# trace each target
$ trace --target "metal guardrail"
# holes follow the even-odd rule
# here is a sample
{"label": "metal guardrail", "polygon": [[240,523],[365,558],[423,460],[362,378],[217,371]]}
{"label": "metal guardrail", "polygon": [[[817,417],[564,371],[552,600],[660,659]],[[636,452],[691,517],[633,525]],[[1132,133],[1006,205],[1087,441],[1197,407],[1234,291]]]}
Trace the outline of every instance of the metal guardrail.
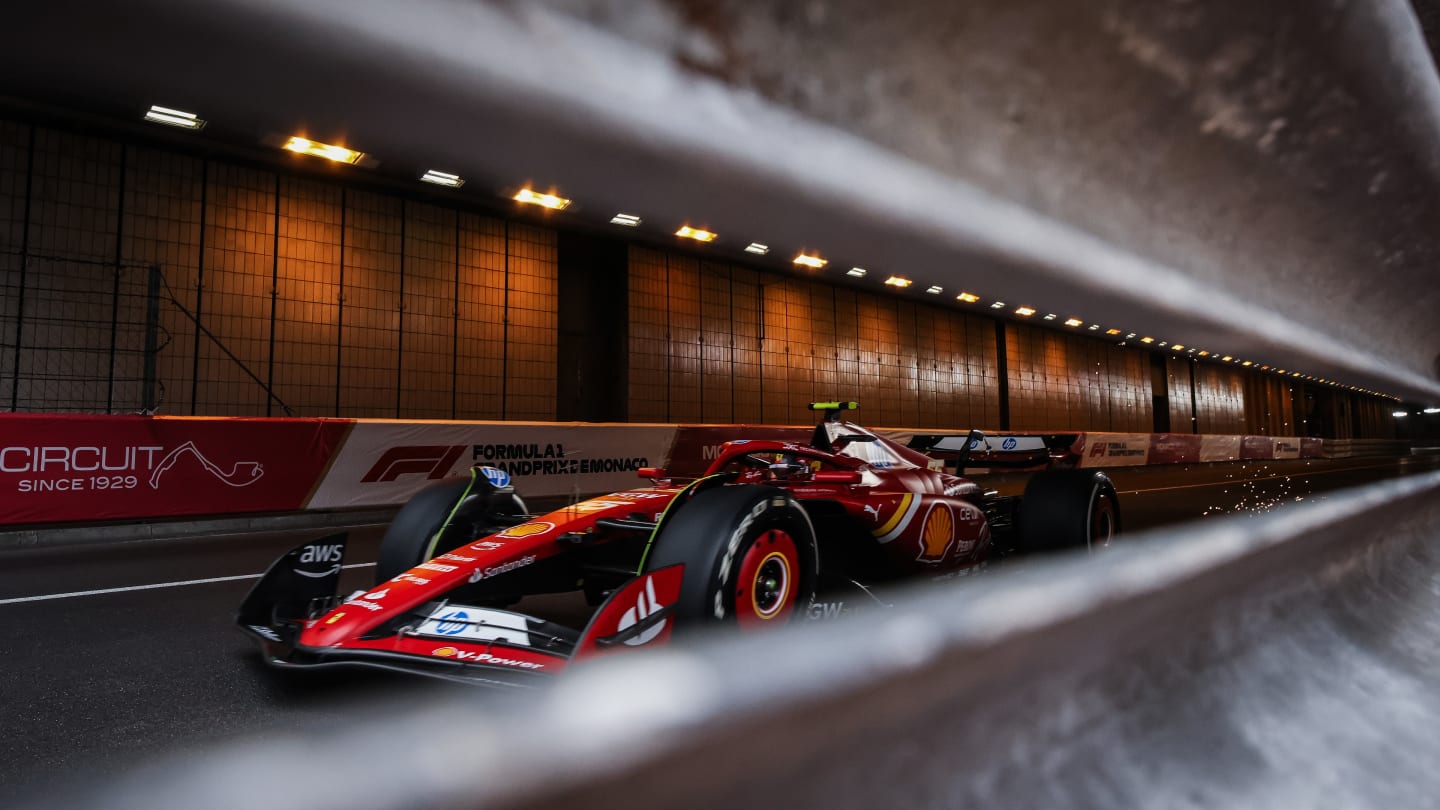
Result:
{"label": "metal guardrail", "polygon": [[[774,234],[879,266],[925,268],[950,289],[972,286],[1225,351],[1425,400],[1437,399],[1436,181],[1440,172],[1440,85],[1408,5],[1398,0],[1345,4],[1216,2],[1207,4],[889,3],[463,3],[440,0],[237,0],[208,4],[147,0],[163,27],[128,7],[100,13],[60,57],[11,52],[100,80],[204,97],[263,123],[286,107],[344,119],[381,149],[453,163],[563,179],[578,199],[655,211],[706,211],[719,232]],[[1055,559],[958,587],[920,592],[896,609],[812,629],[605,662],[525,699],[448,704],[364,724],[342,738],[237,747],[151,768],[91,796],[90,807],[365,807],[952,806],[1420,806],[1440,791],[1440,705],[1434,687],[1440,478],[1432,473],[1261,516],[1240,516],[1137,542],[1099,560]],[[85,65],[124,47],[128,78]],[[237,29],[267,32],[264,50],[228,35]],[[59,13],[61,1],[15,14]],[[350,83],[320,83],[349,70]]]}

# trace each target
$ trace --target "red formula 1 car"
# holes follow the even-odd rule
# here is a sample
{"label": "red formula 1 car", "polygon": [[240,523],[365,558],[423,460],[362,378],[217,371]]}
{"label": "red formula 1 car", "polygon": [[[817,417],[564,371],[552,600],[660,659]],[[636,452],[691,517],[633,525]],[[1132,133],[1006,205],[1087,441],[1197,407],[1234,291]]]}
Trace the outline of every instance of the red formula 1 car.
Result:
{"label": "red formula 1 car", "polygon": [[[504,470],[476,466],[469,478],[438,482],[403,506],[381,542],[375,587],[340,598],[336,593],[345,547],[343,534],[303,545],[278,559],[241,605],[237,623],[261,642],[267,660],[278,667],[373,666],[466,681],[513,684],[559,672],[576,659],[613,650],[664,643],[676,631],[711,623],[753,630],[795,620],[824,619],[881,602],[874,589],[901,579],[969,574],[1003,553],[1108,545],[1120,525],[1115,490],[1103,472],[1053,468],[1034,474],[1021,499],[1001,496],[945,469],[944,463],[839,418],[856,403],[815,403],[825,414],[808,445],[774,440],[730,440],[701,476],[680,480],[659,469],[640,470],[652,485],[585,500],[542,515],[528,514]],[[575,628],[505,609],[527,595],[581,591],[596,609],[585,628]],[[973,431],[966,437],[927,437],[962,473],[972,447],[995,463],[1011,448],[1043,458],[1038,436],[996,443]]]}

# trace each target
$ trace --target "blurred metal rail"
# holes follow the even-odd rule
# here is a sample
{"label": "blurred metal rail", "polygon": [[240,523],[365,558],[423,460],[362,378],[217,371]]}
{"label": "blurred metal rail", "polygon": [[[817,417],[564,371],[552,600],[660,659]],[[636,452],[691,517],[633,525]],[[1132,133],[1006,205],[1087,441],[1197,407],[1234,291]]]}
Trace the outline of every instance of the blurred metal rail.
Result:
{"label": "blurred metal rail", "polygon": [[[964,4],[832,2],[496,2],[344,0],[149,0],[121,6],[57,0],[13,9],[14,25],[0,64],[127,93],[207,98],[237,115],[282,126],[300,109],[386,150],[489,177],[559,182],[589,204],[704,215],[715,230],[804,245],[875,267],[922,268],[949,288],[969,287],[1106,322],[1427,401],[1440,397],[1439,263],[1440,81],[1405,2],[1167,3],[980,0]],[[1260,517],[1237,517],[1138,542],[1100,560],[1060,559],[917,595],[896,609],[822,627],[605,662],[523,700],[490,698],[369,720],[341,739],[302,739],[221,750],[142,771],[71,806],[168,808],[877,806],[1423,806],[1440,794],[1440,699],[1432,675],[1440,661],[1440,477],[1432,473]]]}
{"label": "blurred metal rail", "polygon": [[378,713],[341,738],[294,738],[242,745],[154,765],[69,806],[115,808],[453,808],[962,807],[1425,807],[1440,786],[1440,696],[1432,675],[1440,660],[1440,552],[1433,530],[1440,518],[1440,473],[1387,482],[1278,513],[1211,521],[1165,536],[1138,537],[1103,558],[1046,560],[977,581],[918,590],[897,607],[822,626],[596,662],[546,691]]}

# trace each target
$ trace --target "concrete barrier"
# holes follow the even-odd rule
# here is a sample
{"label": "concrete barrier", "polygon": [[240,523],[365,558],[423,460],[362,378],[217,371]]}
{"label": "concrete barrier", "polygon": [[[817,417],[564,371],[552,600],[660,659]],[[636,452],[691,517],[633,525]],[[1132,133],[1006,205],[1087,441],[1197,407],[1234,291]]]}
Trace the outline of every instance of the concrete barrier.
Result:
{"label": "concrete barrier", "polygon": [[[0,416],[0,525],[50,525],[76,522],[367,508],[400,505],[433,480],[460,475],[474,463],[500,468],[517,480],[523,494],[537,498],[580,497],[631,487],[641,467],[662,466],[677,475],[699,475],[728,440],[764,437],[806,442],[812,426],[465,422],[324,419],[255,419],[21,414]],[[1289,437],[1087,432],[1061,436],[1075,465],[1096,468],[1263,459],[1338,457],[1405,453],[1409,445],[1389,440],[1345,440],[1334,442]],[[916,431],[903,429],[878,429],[880,434],[904,444]]]}

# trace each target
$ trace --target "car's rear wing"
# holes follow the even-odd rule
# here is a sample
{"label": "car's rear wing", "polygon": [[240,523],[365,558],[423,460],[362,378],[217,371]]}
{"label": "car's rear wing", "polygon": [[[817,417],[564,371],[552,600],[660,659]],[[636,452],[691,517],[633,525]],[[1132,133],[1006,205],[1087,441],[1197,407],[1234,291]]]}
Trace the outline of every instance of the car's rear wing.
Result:
{"label": "car's rear wing", "polygon": [[959,473],[980,468],[992,470],[1032,470],[1074,466],[1079,457],[1075,447],[1079,434],[986,435],[977,429],[965,434],[915,434],[910,439],[908,447],[921,452]]}

